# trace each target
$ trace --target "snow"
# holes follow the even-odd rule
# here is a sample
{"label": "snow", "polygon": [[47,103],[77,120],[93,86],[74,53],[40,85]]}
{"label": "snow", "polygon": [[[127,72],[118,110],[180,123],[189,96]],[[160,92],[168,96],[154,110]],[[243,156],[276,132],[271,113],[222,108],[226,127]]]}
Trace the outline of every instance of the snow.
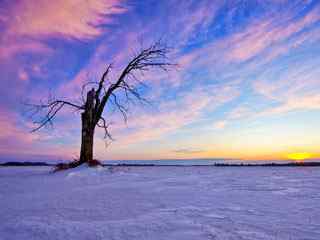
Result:
{"label": "snow", "polygon": [[179,239],[187,240],[216,239],[267,239],[292,240],[297,239],[320,240],[320,169],[315,167],[281,167],[277,168],[269,167],[169,167],[119,167],[90,169],[83,167],[53,174],[48,167],[0,167],[0,240],[35,239],[115,239],[141,240],[146,239],[158,240]]}

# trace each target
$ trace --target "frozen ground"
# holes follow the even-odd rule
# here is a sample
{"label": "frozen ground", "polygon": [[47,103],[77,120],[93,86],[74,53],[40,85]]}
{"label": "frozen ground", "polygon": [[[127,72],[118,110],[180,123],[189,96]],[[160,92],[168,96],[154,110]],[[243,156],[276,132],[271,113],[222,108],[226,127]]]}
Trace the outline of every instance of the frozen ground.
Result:
{"label": "frozen ground", "polygon": [[78,169],[52,174],[48,174],[49,168],[43,167],[9,167],[0,169],[0,240],[45,239],[69,239],[86,240],[103,239],[154,240],[161,239],[166,240],[175,239],[179,240],[224,239],[277,239],[281,240],[308,239],[320,240],[320,168],[307,167],[303,168],[288,168],[284,167],[274,168],[252,167],[248,168],[228,167],[124,167],[93,169]]}

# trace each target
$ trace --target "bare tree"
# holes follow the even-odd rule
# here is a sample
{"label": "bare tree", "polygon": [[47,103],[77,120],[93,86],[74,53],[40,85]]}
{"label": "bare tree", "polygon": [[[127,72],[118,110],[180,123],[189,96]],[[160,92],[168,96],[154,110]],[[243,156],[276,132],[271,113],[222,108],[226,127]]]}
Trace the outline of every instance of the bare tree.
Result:
{"label": "bare tree", "polygon": [[[133,99],[140,101],[147,101],[141,96],[139,88],[143,82],[143,73],[155,69],[159,69],[167,72],[174,64],[170,62],[168,56],[171,49],[160,41],[158,41],[146,48],[143,48],[136,54],[133,57],[122,71],[116,81],[107,81],[113,65],[108,65],[102,75],[100,80],[96,82],[89,82],[82,86],[82,92],[83,104],[78,104],[67,101],[49,98],[45,104],[28,104],[34,111],[34,113],[39,113],[44,111],[44,115],[42,114],[40,119],[33,122],[38,126],[31,131],[33,132],[37,131],[46,126],[51,124],[58,113],[65,107],[70,107],[81,112],[82,131],[81,142],[80,159],[68,165],[71,167],[75,167],[87,162],[88,163],[93,162],[93,152],[94,136],[96,127],[104,128],[105,138],[112,140],[109,130],[109,125],[103,115],[104,110],[108,102],[112,102],[121,113],[126,121],[128,109],[128,103]],[[120,101],[119,94],[125,97],[125,101]],[[95,86],[86,92],[88,85]]]}

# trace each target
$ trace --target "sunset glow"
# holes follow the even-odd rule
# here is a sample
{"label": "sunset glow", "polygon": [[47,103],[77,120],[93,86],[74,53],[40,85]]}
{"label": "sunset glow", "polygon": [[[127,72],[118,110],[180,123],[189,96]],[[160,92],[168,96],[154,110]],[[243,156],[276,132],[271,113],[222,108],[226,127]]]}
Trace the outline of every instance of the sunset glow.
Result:
{"label": "sunset glow", "polygon": [[[1,77],[0,100],[0,155],[2,159],[72,159],[79,156],[80,134],[80,115],[72,111],[65,111],[54,119],[54,128],[30,134],[32,123],[22,103],[26,100],[38,101],[46,98],[51,94],[63,99],[81,102],[81,87],[85,82],[98,80],[108,63],[113,63],[111,79],[119,75],[119,71],[128,61],[135,50],[160,38],[164,39],[173,49],[170,59],[179,65],[178,69],[168,72],[149,72],[143,76],[147,87],[142,90],[143,96],[153,104],[147,106],[131,105],[127,124],[120,114],[106,107],[105,118],[112,123],[110,131],[116,141],[106,148],[103,131],[98,128],[95,139],[94,154],[97,159],[160,159],[225,158],[252,160],[291,160],[319,159],[320,134],[320,0],[300,1],[296,0],[272,1],[255,0],[251,1],[197,0],[184,1],[78,0],[21,0],[21,1],[0,1],[0,73]],[[293,149],[302,149],[302,152],[292,152]]]}
{"label": "sunset glow", "polygon": [[303,152],[298,152],[296,153],[292,153],[288,154],[288,158],[299,162],[310,158],[313,156],[309,153]]}

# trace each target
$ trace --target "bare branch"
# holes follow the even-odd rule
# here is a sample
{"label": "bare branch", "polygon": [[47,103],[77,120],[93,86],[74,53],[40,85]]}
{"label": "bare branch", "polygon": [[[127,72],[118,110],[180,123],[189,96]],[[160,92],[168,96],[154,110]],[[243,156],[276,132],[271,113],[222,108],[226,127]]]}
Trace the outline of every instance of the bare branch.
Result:
{"label": "bare branch", "polygon": [[[129,78],[131,78],[140,83],[142,82],[136,77],[135,72],[140,72],[142,73],[150,70],[154,68],[159,69],[164,71],[168,71],[170,67],[178,66],[168,61],[168,55],[171,49],[169,48],[159,40],[146,49],[142,49],[128,64],[121,73],[117,81],[113,84],[111,84],[99,103],[96,113],[96,122],[98,121],[103,112],[105,106],[111,96],[113,96],[115,103],[122,114],[126,116],[125,112],[123,107],[119,107],[119,102],[116,100],[114,92],[118,89],[123,89],[128,100],[130,100],[129,95],[131,95],[140,101],[144,101],[144,100],[136,89],[129,84],[128,83]],[[107,72],[109,68],[105,71]]]}
{"label": "bare branch", "polygon": [[64,106],[68,106],[73,108],[77,110],[83,110],[85,106],[80,106],[71,102],[62,100],[48,100],[47,104],[42,103],[38,104],[25,103],[26,106],[30,107],[32,111],[31,116],[32,117],[39,114],[44,111],[46,111],[45,115],[39,120],[37,120],[33,121],[33,123],[38,125],[37,127],[31,130],[31,132],[35,132],[47,125],[52,125],[52,121],[56,115]]}
{"label": "bare branch", "polygon": [[59,104],[67,105],[77,109],[77,110],[81,110],[84,109],[84,106],[80,106],[76,104],[72,103],[68,101],[62,100],[55,100],[51,102],[50,102],[47,104],[36,104],[26,103],[24,104],[31,107],[42,108],[50,108],[54,105]]}
{"label": "bare branch", "polygon": [[124,107],[124,106],[120,104],[118,100],[116,95],[112,93],[113,94],[111,94],[113,98],[113,102],[117,108],[121,113],[125,122],[127,122],[127,115],[128,109]]}
{"label": "bare branch", "polygon": [[[111,140],[111,141],[115,141],[114,140],[108,129],[109,127],[112,123],[106,123],[106,121],[102,116],[99,120],[99,122],[97,124],[98,127],[103,128],[105,133],[104,138],[107,139],[107,138]],[[101,123],[101,124],[99,123],[100,121]]]}
{"label": "bare branch", "polygon": [[96,92],[96,100],[100,98],[99,97],[101,93],[101,91],[104,87],[104,83],[107,76],[112,67],[112,64],[109,64],[107,67],[107,68],[103,74],[99,82],[99,84],[98,88]]}

